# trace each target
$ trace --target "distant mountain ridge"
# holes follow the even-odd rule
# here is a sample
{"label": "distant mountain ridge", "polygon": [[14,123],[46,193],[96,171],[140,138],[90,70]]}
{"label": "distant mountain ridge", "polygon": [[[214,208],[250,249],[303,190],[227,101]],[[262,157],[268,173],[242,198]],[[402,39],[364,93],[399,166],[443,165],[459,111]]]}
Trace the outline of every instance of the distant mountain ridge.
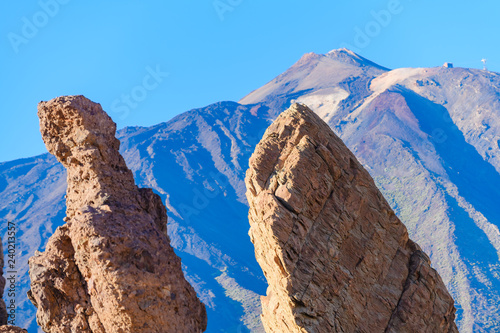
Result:
{"label": "distant mountain ridge", "polygon": [[[249,239],[244,177],[250,155],[270,122],[294,100],[308,105],[336,132],[369,172],[414,239],[431,257],[433,267],[437,269],[457,303],[458,324],[461,332],[488,332],[499,328],[500,316],[500,209],[497,204],[500,191],[500,74],[480,70],[457,68],[408,68],[388,70],[346,49],[339,49],[324,55],[308,53],[280,76],[236,102],[222,102],[184,113],[167,122],[150,127],[130,127],[119,131],[121,151],[139,186],[151,187],[163,198],[169,212],[169,232],[173,246],[182,259],[184,271],[208,309],[208,332],[261,332],[259,295],[265,294],[266,282],[254,258],[253,247]],[[20,276],[17,302],[19,311],[18,325],[35,332],[34,309],[25,296],[28,284],[27,260],[36,250],[41,249],[64,217],[65,172],[49,154],[0,164],[0,215],[2,219],[15,221],[19,227],[18,269]],[[0,234],[5,238],[6,226],[4,222]]]}

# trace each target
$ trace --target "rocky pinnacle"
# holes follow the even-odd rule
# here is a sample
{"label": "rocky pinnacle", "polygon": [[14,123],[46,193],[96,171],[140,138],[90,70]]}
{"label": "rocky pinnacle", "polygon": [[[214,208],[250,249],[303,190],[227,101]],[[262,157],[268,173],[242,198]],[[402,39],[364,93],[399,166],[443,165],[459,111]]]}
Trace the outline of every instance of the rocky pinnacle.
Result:
{"label": "rocky pinnacle", "polygon": [[364,332],[368,333],[387,332],[399,333],[422,332],[457,332],[454,303],[439,275],[430,265],[430,259],[409,237],[406,228],[395,215],[368,173],[344,144],[318,116],[304,105],[294,104],[291,108],[281,114],[267,130],[251,158],[246,177],[251,239],[255,246],[256,257],[264,272],[269,285],[266,296],[262,298],[263,313],[262,318],[267,332]]}
{"label": "rocky pinnacle", "polygon": [[205,330],[207,319],[204,305],[200,302],[193,288],[185,279],[182,271],[180,258],[174,253],[167,235],[167,219],[166,210],[159,196],[150,189],[138,188],[131,173],[119,152],[119,142],[115,137],[116,125],[99,105],[82,96],[67,96],[40,103],[38,109],[42,136],[47,148],[67,169],[66,223],[57,229],[50,239],[43,253],[38,252],[29,260],[31,284],[29,297],[37,308],[37,322],[45,332],[128,332],[132,333],[173,332],[199,333]]}

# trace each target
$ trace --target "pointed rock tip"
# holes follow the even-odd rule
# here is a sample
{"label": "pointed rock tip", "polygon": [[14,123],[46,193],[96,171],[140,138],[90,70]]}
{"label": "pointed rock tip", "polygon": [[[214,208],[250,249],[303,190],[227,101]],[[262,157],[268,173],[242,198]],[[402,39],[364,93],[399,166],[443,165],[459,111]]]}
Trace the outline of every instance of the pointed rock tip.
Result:
{"label": "pointed rock tip", "polygon": [[[325,130],[331,130],[328,126],[314,111],[305,104],[301,103],[293,103],[290,107],[279,115],[278,119],[283,120],[283,118],[298,118],[302,119],[306,123],[312,123],[320,127],[325,127]],[[277,123],[280,121],[276,121]]]}

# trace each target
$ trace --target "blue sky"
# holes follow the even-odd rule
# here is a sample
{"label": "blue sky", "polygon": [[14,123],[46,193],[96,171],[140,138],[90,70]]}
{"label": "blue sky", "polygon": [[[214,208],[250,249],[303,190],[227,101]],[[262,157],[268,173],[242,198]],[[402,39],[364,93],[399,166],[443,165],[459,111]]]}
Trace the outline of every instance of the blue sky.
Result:
{"label": "blue sky", "polygon": [[148,126],[171,119],[176,114],[222,100],[238,100],[285,70],[307,52],[325,53],[336,48],[348,46],[367,58],[389,68],[438,66],[448,60],[456,66],[482,68],[481,59],[487,57],[489,70],[500,71],[500,19],[500,3],[496,1],[471,2],[467,1],[429,0],[289,1],[239,0],[127,1],[27,0],[19,1],[5,0],[0,5],[0,161],[32,156],[46,151],[40,136],[36,108],[37,102],[63,95],[82,94],[101,104],[121,128],[132,125]]}

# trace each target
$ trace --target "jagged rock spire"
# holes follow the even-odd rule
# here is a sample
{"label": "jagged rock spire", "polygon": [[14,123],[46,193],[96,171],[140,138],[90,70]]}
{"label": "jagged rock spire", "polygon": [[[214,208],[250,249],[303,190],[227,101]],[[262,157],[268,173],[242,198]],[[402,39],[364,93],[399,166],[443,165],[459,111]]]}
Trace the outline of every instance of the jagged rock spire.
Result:
{"label": "jagged rock spire", "polygon": [[99,105],[82,96],[69,96],[39,103],[38,111],[42,136],[48,150],[66,167],[68,185],[66,202],[67,210],[66,224],[58,228],[49,241],[44,253],[37,253],[29,260],[31,284],[30,298],[37,308],[37,321],[45,332],[148,332],[201,332],[205,330],[207,319],[204,305],[199,301],[194,290],[184,277],[180,260],[173,251],[166,230],[167,217],[165,208],[159,196],[150,189],[140,189],[135,185],[133,176],[118,151],[120,142],[115,138],[116,125]]}

